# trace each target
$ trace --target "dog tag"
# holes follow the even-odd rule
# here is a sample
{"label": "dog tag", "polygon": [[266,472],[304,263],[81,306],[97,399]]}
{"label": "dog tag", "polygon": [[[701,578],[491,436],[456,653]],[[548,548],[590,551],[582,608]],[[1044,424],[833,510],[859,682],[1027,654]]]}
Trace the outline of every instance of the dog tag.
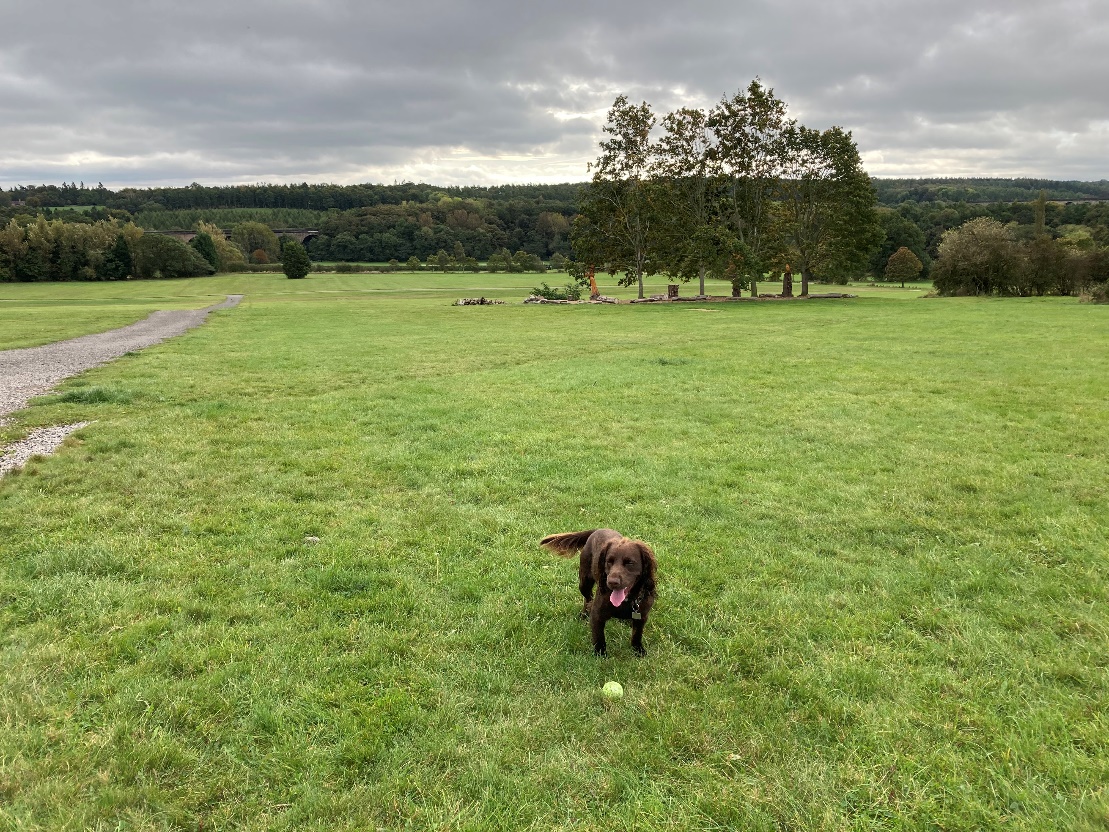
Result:
{"label": "dog tag", "polygon": [[632,613],[631,618],[634,620],[642,620],[643,617],[641,612],[636,611]]}

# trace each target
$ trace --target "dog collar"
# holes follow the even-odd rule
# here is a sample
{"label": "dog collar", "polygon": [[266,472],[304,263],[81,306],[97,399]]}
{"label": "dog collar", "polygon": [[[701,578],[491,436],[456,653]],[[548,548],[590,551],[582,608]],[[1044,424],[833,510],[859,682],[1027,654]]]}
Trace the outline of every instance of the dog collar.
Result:
{"label": "dog collar", "polygon": [[642,613],[640,612],[640,608],[642,600],[642,589],[641,589],[632,600],[631,609],[632,610],[631,617],[634,620],[642,620]]}

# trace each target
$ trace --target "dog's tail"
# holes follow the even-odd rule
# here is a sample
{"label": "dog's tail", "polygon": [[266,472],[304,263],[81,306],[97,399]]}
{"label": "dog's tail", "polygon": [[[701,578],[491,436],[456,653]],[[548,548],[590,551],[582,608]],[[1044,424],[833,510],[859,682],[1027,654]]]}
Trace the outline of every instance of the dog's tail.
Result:
{"label": "dog's tail", "polygon": [[563,533],[548,535],[540,541],[540,545],[554,552],[561,557],[570,557],[581,550],[588,539],[596,530],[592,529],[587,531]]}

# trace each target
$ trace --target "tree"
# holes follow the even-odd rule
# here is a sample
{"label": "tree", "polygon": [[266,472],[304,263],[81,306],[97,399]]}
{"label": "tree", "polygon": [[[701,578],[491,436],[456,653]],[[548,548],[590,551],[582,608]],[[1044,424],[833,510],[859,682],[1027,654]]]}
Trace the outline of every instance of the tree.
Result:
{"label": "tree", "polygon": [[280,259],[280,251],[277,236],[269,226],[259,222],[248,221],[236,224],[231,231],[231,241],[245,253],[252,253],[258,250],[262,250],[267,258],[265,262],[272,262]]}
{"label": "tree", "polygon": [[219,257],[214,240],[208,232],[199,231],[188,244],[197,251],[204,259],[208,261],[214,270],[219,270]]}
{"label": "tree", "polygon": [[306,250],[302,244],[294,240],[290,240],[282,247],[282,269],[288,279],[303,279],[310,273],[311,263]]}
{"label": "tree", "polygon": [[1063,295],[1070,295],[1078,286],[1075,264],[1066,246],[1046,233],[1042,233],[1023,246],[1023,268],[1016,282],[1015,289],[1017,294],[1026,296],[1035,295],[1043,295],[1049,292],[1053,292]]}
{"label": "tree", "polygon": [[891,255],[902,247],[906,247],[916,255],[923,265],[922,275],[928,276],[931,259],[927,253],[925,235],[918,225],[898,211],[887,208],[877,208],[877,218],[884,234],[884,239],[873,252],[870,259],[869,271],[878,280],[883,279],[885,267]]}
{"label": "tree", "polygon": [[657,122],[649,104],[631,105],[622,94],[614,102],[603,130],[610,137],[600,142],[601,155],[590,167],[594,173],[580,200],[579,215],[573,226],[572,242],[579,260],[602,267],[612,275],[624,270],[620,285],[638,284],[638,297],[644,297],[643,277],[653,272],[652,255],[657,236],[655,190],[649,176],[653,151],[650,133]]}
{"label": "tree", "polygon": [[190,277],[212,274],[214,270],[202,256],[186,244],[170,236],[149,233],[143,235],[134,246],[133,259],[135,276],[142,278],[167,278]]}
{"label": "tree", "polygon": [[907,280],[911,281],[917,279],[923,269],[923,265],[919,258],[907,247],[902,246],[890,256],[884,271],[885,277],[887,281],[895,282],[900,281],[902,288]]}
{"label": "tree", "polygon": [[786,118],[786,105],[757,78],[730,99],[724,98],[708,115],[707,123],[715,138],[709,157],[715,173],[723,177],[725,185],[725,219],[744,249],[733,258],[738,275],[749,282],[752,296],[757,296],[757,280],[781,256],[781,241],[775,235],[773,208],[785,166],[787,149],[784,133],[794,124]]}
{"label": "tree", "polygon": [[807,295],[809,282],[816,272],[824,276],[836,273],[846,281],[847,273],[864,271],[871,251],[880,244],[882,233],[875,210],[876,194],[869,177],[862,168],[861,158],[850,133],[836,126],[821,132],[791,123],[783,132],[782,176],[774,213],[779,222],[777,236],[785,243],[787,257],[800,271],[802,279],[801,295]]}
{"label": "tree", "polygon": [[738,239],[719,222],[722,204],[721,179],[714,175],[712,164],[713,145],[706,112],[695,109],[684,108],[663,117],[664,133],[656,147],[654,170],[660,181],[658,196],[664,212],[661,234],[666,242],[661,246],[660,269],[685,282],[698,276],[700,295],[705,295],[705,273],[723,274],[738,249]]}
{"label": "tree", "polygon": [[932,273],[935,287],[940,294],[1006,294],[1011,291],[1021,265],[1019,253],[1008,229],[998,221],[987,217],[978,217],[944,233],[939,246],[939,255]]}
{"label": "tree", "polygon": [[98,280],[122,280],[130,277],[133,271],[133,261],[130,249],[125,236],[120,232],[112,246],[101,260],[96,270]]}
{"label": "tree", "polygon": [[543,211],[536,217],[535,230],[542,236],[547,251],[554,255],[557,247],[563,244],[565,236],[570,230],[570,222],[563,214],[549,211]]}
{"label": "tree", "polygon": [[228,240],[222,230],[215,224],[199,221],[197,225],[198,233],[206,233],[212,241],[217,253],[217,259],[216,270],[222,272],[232,272],[243,271],[246,263],[244,253],[238,246]]}

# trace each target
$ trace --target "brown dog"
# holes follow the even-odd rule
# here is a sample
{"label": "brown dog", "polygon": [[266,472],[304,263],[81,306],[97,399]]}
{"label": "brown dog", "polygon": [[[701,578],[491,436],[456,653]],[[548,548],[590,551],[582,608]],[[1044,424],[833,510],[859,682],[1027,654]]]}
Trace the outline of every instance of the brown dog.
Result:
{"label": "brown dog", "polygon": [[[580,551],[579,572],[579,589],[584,599],[582,617],[589,617],[594,651],[599,656],[606,655],[605,624],[612,617],[630,620],[632,630],[631,647],[641,656],[647,654],[642,642],[643,630],[656,598],[656,558],[651,548],[645,542],[629,539],[610,528],[549,535],[539,543],[563,557],[569,557]],[[595,584],[598,588],[597,598],[593,598]]]}

